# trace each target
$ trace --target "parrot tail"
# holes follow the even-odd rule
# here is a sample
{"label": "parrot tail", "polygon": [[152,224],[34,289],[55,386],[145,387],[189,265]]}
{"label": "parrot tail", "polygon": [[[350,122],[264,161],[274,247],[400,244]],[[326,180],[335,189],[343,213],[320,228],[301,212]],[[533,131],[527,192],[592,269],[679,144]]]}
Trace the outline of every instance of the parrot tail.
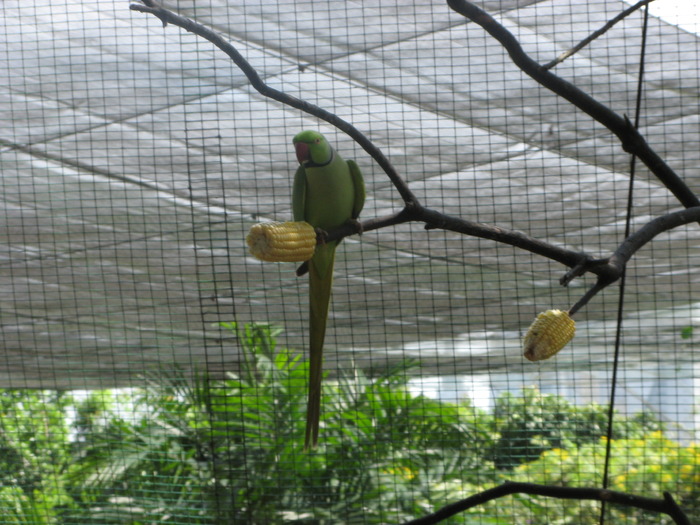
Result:
{"label": "parrot tail", "polygon": [[335,255],[335,243],[330,243],[321,247],[317,247],[317,253],[311,260],[309,266],[310,331],[310,365],[305,442],[305,449],[317,447],[319,432],[321,404],[321,393],[323,358],[323,349],[332,288],[334,259]]}

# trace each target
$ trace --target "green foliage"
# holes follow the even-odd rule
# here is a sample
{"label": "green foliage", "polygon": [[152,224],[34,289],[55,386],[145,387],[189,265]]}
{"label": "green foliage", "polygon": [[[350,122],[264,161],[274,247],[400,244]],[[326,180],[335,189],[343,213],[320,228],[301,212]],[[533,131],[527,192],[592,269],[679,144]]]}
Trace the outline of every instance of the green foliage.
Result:
{"label": "green foliage", "polygon": [[[540,393],[536,388],[527,388],[518,396],[507,392],[497,399],[494,414],[496,431],[499,436],[494,447],[494,463],[500,469],[511,469],[523,463],[535,460],[546,450],[563,448],[568,450],[596,441],[607,434],[608,420],[608,412],[606,408],[596,404],[577,406],[570,403],[562,397]],[[612,434],[617,438],[629,438],[640,437],[647,433],[663,429],[663,424],[651,414],[639,414],[632,418],[623,418],[618,415],[614,416]]]}
{"label": "green foliage", "polygon": [[[142,388],[120,393],[103,391],[79,397],[39,391],[0,391],[1,420],[0,425],[0,515],[3,523],[198,524],[239,523],[396,523],[416,518],[508,479],[566,486],[600,486],[608,416],[606,408],[597,405],[577,406],[530,388],[519,395],[500,395],[493,414],[479,410],[467,403],[453,404],[411,394],[407,384],[412,364],[408,363],[373,379],[356,370],[325,380],[320,445],[316,450],[303,451],[308,363],[298,355],[276,345],[279,330],[267,325],[223,325],[236,335],[245,361],[239,371],[220,378],[190,377],[181,372],[145,376]],[[630,418],[615,417],[611,487],[615,489],[656,498],[666,489],[697,519],[700,496],[700,448],[682,446],[665,438],[662,425],[653,417],[640,415]],[[445,523],[529,523],[574,524],[596,522],[599,504],[514,496],[473,508]],[[610,523],[664,523],[657,517],[629,509],[611,508]]]}
{"label": "green foliage", "polygon": [[67,492],[63,475],[70,461],[69,449],[67,443],[69,429],[65,417],[65,411],[70,401],[68,397],[56,392],[21,390],[0,391],[0,514],[11,523],[56,523],[58,508],[71,506],[72,501]]}
{"label": "green foliage", "polygon": [[435,480],[455,479],[461,481],[474,476],[479,447],[485,448],[486,439],[467,409],[408,394],[406,369],[400,369],[371,380],[358,371],[326,383],[321,424],[323,438],[317,450],[302,451],[308,364],[285,350],[276,350],[274,342],[275,331],[268,326],[256,325],[240,330],[233,325],[245,350],[252,358],[240,373],[232,376],[211,390],[214,435],[217,439],[217,452],[227,458],[217,474],[228,481],[226,493],[231,501],[221,506],[230,510],[227,520],[251,523],[316,520],[327,522],[399,522],[425,512]]}
{"label": "green foliage", "polygon": [[2,524],[23,525],[34,525],[55,523],[54,519],[54,514],[50,508],[35,500],[29,496],[18,486],[5,486],[0,489],[0,511],[2,514]]}
{"label": "green foliage", "polygon": [[[611,441],[610,489],[618,491],[660,498],[664,491],[671,493],[684,510],[692,523],[700,523],[700,448],[696,445],[685,447],[664,437],[662,432],[657,431],[638,438],[619,439]],[[557,449],[545,451],[538,460],[518,467],[513,474],[512,480],[562,486],[601,486],[601,471],[606,451],[606,440],[602,438],[572,451]],[[573,523],[594,523],[600,514],[599,505],[588,502],[574,506],[568,501],[539,499],[537,504],[548,517],[548,522],[554,525]],[[642,524],[653,523],[674,523],[670,518],[632,508],[610,506],[608,520],[612,523]]]}

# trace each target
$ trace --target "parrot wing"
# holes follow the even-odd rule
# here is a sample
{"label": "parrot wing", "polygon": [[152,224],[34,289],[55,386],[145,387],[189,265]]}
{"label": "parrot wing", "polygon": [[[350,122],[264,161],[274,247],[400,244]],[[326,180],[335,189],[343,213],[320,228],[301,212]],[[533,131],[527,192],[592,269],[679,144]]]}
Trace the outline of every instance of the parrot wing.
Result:
{"label": "parrot wing", "polygon": [[305,221],[306,190],[307,184],[305,168],[303,166],[299,166],[295,173],[293,185],[292,203],[293,217],[295,221]]}
{"label": "parrot wing", "polygon": [[357,219],[364,205],[366,197],[366,192],[364,178],[358,164],[352,160],[347,160],[348,167],[349,167],[354,189],[354,200],[352,214],[352,219]]}
{"label": "parrot wing", "polygon": [[[294,176],[292,200],[293,219],[296,221],[305,221],[306,190],[307,185],[305,167],[299,166]],[[309,265],[308,261],[304,261],[296,270],[296,275],[300,277],[309,272]]]}

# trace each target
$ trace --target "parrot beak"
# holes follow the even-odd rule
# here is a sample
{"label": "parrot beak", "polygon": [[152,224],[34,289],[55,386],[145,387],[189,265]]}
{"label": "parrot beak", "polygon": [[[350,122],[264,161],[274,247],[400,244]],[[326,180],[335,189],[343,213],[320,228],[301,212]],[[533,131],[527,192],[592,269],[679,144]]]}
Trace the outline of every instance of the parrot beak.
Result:
{"label": "parrot beak", "polygon": [[295,145],[296,155],[298,162],[302,165],[307,161],[311,160],[310,151],[308,144],[301,142],[296,142]]}

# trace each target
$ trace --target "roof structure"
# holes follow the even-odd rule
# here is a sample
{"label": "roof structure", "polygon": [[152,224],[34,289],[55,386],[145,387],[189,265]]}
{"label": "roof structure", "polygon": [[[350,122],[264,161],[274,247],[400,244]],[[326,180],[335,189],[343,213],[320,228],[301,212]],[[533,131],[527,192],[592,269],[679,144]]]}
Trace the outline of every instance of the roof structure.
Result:
{"label": "roof structure", "polygon": [[[290,138],[303,129],[321,129],[345,158],[355,158],[365,173],[368,194],[363,219],[399,211],[403,202],[385,174],[355,142],[322,121],[259,95],[228,57],[201,38],[142,13],[131,12],[126,1],[5,1],[0,9],[0,276],[2,344],[0,387],[84,388],[132,385],[141,372],[160,367],[206,368],[217,373],[237,368],[239,344],[218,322],[268,322],[285,326],[281,344],[303,350],[307,317],[306,280],[295,277],[293,264],[260,263],[247,253],[244,236],[256,221],[291,219],[291,184],[296,165]],[[598,257],[607,255],[623,239],[631,161],[611,132],[522,73],[492,37],[438,0],[359,2],[183,0],[164,4],[216,31],[233,44],[270,86],[323,107],[349,121],[381,148],[424,204],[449,214],[510,229]],[[328,344],[328,369],[350,360],[370,370],[407,357],[419,357],[427,374],[532,370],[521,355],[520,336],[539,310],[569,307],[593,281],[587,276],[562,289],[557,282],[567,268],[543,258],[491,241],[406,224],[347,238],[338,253]],[[680,332],[700,319],[700,227],[691,224],[662,235],[636,255],[628,268],[622,337],[629,366],[672,359],[677,364],[697,361],[697,352],[683,350]],[[652,17],[648,23],[640,128],[652,146],[695,192],[700,192],[700,38]],[[500,1],[477,2],[508,28],[536,61],[547,62],[599,28],[629,5],[616,1]],[[640,9],[553,70],[620,114],[635,115],[643,19]],[[590,370],[609,364],[615,331],[619,289],[614,285],[577,314],[579,333],[573,344],[539,370]],[[666,188],[638,163],[634,188],[632,228],[680,206]]]}

